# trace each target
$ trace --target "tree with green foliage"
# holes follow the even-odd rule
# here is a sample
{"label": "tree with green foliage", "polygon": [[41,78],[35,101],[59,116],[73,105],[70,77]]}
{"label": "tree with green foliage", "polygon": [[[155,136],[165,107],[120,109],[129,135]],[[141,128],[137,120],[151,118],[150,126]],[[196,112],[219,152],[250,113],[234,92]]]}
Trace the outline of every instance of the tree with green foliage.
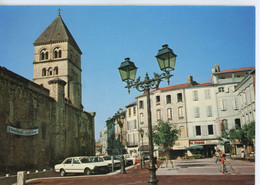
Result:
{"label": "tree with green foliage", "polygon": [[245,146],[245,152],[246,156],[248,156],[247,147],[254,144],[255,134],[255,122],[252,122],[248,124],[245,124],[242,128],[238,126],[235,126],[237,127],[231,129],[228,134],[232,141],[237,140],[241,143],[241,144]]}
{"label": "tree with green foliage", "polygon": [[166,168],[168,164],[169,155],[169,151],[170,147],[172,147],[177,139],[178,139],[179,130],[177,129],[168,122],[159,121],[158,125],[154,126],[153,131],[153,139],[154,143],[163,148],[166,159]]}

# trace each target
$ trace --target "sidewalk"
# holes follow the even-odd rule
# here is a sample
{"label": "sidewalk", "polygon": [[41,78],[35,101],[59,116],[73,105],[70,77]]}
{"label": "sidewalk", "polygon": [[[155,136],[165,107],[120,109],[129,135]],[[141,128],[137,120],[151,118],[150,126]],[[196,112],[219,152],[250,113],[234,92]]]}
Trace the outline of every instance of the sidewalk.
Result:
{"label": "sidewalk", "polygon": [[[147,180],[149,176],[149,172],[148,168],[149,162],[146,162],[146,169],[140,169],[139,165],[137,169],[133,167],[127,169],[127,174],[120,174],[120,170],[111,174],[104,175],[82,176],[77,176],[63,177],[48,179],[38,179],[27,182],[27,185],[35,185],[33,184],[42,185],[86,185],[84,184],[93,185],[146,185],[148,184]],[[236,184],[243,185],[255,185],[254,179],[254,175],[202,175],[204,174],[196,175],[173,175],[175,174],[166,175],[161,172],[166,172],[168,168],[161,168],[162,161],[158,161],[158,165],[161,166],[157,171],[157,180],[159,180],[158,185],[214,185],[238,185]]]}
{"label": "sidewalk", "polygon": [[[164,161],[163,163],[157,171],[157,175],[222,175],[222,173],[219,173],[219,168],[222,168],[221,167],[220,163],[216,164],[214,163],[215,159],[211,158],[206,159],[183,160],[171,160],[171,162],[168,162],[168,169],[166,166]],[[255,175],[255,164],[256,163],[252,162],[237,160],[231,160],[231,163],[233,167],[237,169],[238,173],[237,175]],[[173,168],[171,164],[171,163],[173,164]]]}
{"label": "sidewalk", "polygon": [[[104,175],[98,175],[86,176],[84,175],[80,176],[54,177],[55,178],[50,177],[38,179],[33,179],[27,180],[27,185],[84,185],[88,184],[89,185],[146,185],[148,184],[147,180],[149,176],[149,172],[148,168],[149,164],[149,160],[146,164],[146,169],[140,169],[139,164],[137,168],[135,168],[132,166],[127,168],[127,174],[120,174],[120,170],[115,172]],[[162,161],[158,161],[158,166],[161,166],[157,171],[157,175],[158,185],[222,185],[254,185],[254,175],[205,175],[202,173],[198,175],[178,173],[182,171],[177,171],[177,174],[171,173],[174,171],[169,168],[165,168],[161,165]],[[207,166],[196,166],[200,163],[207,164],[212,161],[208,159],[204,159],[201,161],[187,161],[183,160],[174,162],[175,166],[181,169],[180,165],[184,165],[182,169],[192,169],[192,171],[195,167],[197,171],[201,171],[201,168],[205,168]],[[246,163],[241,163],[241,161],[238,161],[237,165],[242,165],[246,166]],[[2,184],[2,181],[0,181],[0,185],[9,185],[11,184]],[[56,173],[54,174],[58,176],[60,174]],[[43,174],[40,176],[44,176]]]}

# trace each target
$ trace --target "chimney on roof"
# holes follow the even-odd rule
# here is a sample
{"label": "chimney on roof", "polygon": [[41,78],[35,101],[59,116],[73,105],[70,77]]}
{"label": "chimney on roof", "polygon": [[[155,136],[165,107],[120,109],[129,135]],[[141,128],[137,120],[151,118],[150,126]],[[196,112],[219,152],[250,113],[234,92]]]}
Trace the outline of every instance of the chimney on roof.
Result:
{"label": "chimney on roof", "polygon": [[189,75],[188,76],[188,83],[191,84],[193,83],[193,77]]}
{"label": "chimney on roof", "polygon": [[217,64],[212,68],[212,73],[219,72],[220,70],[220,66],[221,65]]}

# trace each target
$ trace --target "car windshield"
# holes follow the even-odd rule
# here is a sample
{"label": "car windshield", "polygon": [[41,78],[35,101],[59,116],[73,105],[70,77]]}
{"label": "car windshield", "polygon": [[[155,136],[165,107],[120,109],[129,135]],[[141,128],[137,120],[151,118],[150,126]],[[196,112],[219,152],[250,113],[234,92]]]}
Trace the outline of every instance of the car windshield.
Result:
{"label": "car windshield", "polygon": [[119,156],[115,156],[116,161],[117,160],[120,160],[120,157]]}
{"label": "car windshield", "polygon": [[104,156],[104,158],[103,156],[104,160],[111,160],[111,156]]}
{"label": "car windshield", "polygon": [[91,162],[89,158],[82,158],[80,159],[81,163],[90,163]]}

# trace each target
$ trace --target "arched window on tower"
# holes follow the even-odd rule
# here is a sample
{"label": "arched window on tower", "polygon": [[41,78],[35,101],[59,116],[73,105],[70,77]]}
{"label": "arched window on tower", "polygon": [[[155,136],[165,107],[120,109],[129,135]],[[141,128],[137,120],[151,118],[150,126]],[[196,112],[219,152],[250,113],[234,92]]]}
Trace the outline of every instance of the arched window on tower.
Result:
{"label": "arched window on tower", "polygon": [[48,59],[48,50],[45,54],[45,59]]}
{"label": "arched window on tower", "polygon": [[45,55],[42,51],[41,56],[41,60],[44,60],[45,56]]}
{"label": "arched window on tower", "polygon": [[62,56],[62,51],[60,47],[56,47],[56,49],[55,47],[53,51],[54,53],[54,59],[61,58]]}
{"label": "arched window on tower", "polygon": [[54,69],[54,75],[58,75],[58,68],[57,65]]}
{"label": "arched window on tower", "polygon": [[40,55],[40,60],[47,60],[49,58],[49,54],[46,48],[45,48],[41,50]]}
{"label": "arched window on tower", "polygon": [[42,71],[42,76],[46,76],[46,68],[43,68]]}
{"label": "arched window on tower", "polygon": [[51,67],[48,69],[48,75],[51,76],[53,75],[53,71]]}

